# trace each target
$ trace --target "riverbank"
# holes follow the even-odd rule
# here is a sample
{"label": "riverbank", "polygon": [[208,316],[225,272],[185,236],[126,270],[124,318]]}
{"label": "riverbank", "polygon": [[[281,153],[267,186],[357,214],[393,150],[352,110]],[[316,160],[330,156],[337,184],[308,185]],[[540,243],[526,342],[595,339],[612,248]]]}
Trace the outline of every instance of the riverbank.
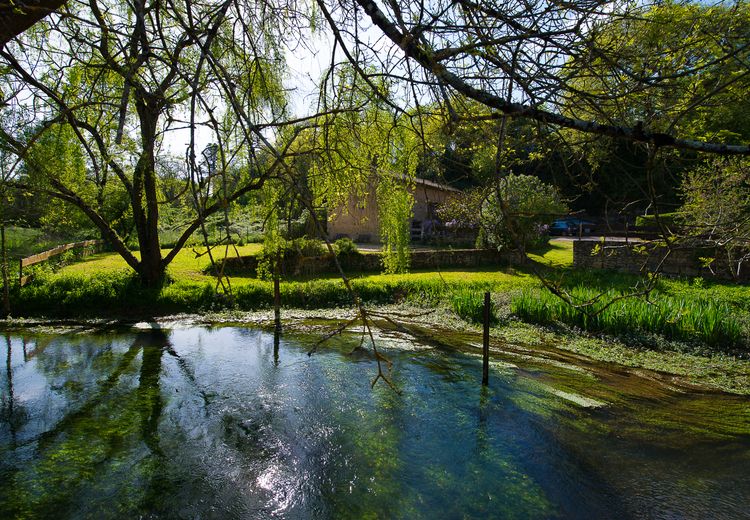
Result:
{"label": "riverbank", "polygon": [[[543,352],[550,348],[568,355],[614,364],[629,370],[649,370],[668,383],[673,379],[680,385],[750,395],[748,360],[750,356],[750,286],[706,282],[700,279],[660,279],[646,303],[679,299],[681,316],[701,307],[700,303],[708,301],[718,304],[722,313],[710,318],[717,328],[731,320],[742,342],[735,344],[708,344],[691,336],[689,319],[679,341],[651,332],[636,322],[621,323],[617,333],[605,330],[587,332],[549,317],[539,316],[540,324],[522,322],[512,308],[521,295],[535,295],[541,290],[542,282],[527,268],[486,268],[421,271],[398,275],[359,273],[352,276],[352,285],[361,301],[369,308],[386,309],[411,326],[438,329],[447,334],[479,334],[476,316],[481,316],[482,292],[492,292],[494,326],[491,331],[498,350],[519,344],[521,349]],[[13,296],[13,314],[34,320],[13,319],[9,324],[15,326],[41,319],[43,323],[88,323],[94,326],[117,326],[124,322],[169,321],[172,316],[188,314],[202,323],[226,322],[236,319],[245,324],[268,318],[273,304],[273,283],[246,276],[231,276],[227,295],[217,288],[216,280],[205,274],[206,259],[184,250],[175,261],[169,282],[159,289],[144,289],[133,274],[123,268],[116,257],[106,253],[66,267],[55,273],[43,273]],[[345,319],[353,305],[352,296],[338,277],[283,280],[280,286],[283,315],[293,323],[317,316],[333,320]],[[532,257],[549,281],[574,294],[581,288],[593,293],[625,294],[644,281],[635,276],[595,270],[579,271],[569,268],[572,257],[570,242],[554,241]],[[413,315],[423,316],[416,322]],[[648,307],[642,316],[648,318]]]}
{"label": "riverbank", "polygon": [[[492,358],[511,363],[517,361],[567,366],[575,373],[605,364],[608,371],[655,382],[673,392],[722,392],[740,395],[750,395],[750,360],[719,353],[698,354],[689,352],[686,345],[676,342],[662,342],[660,349],[639,348],[605,335],[595,335],[564,327],[543,327],[507,317],[490,329]],[[477,356],[481,356],[481,328],[459,318],[447,308],[430,309],[402,304],[373,307],[376,341],[414,340],[443,349],[454,350]],[[143,321],[115,319],[15,319],[0,321],[3,330],[27,330],[49,334],[79,333],[135,327],[139,329],[159,328],[176,329],[192,326],[218,326],[239,325],[273,330],[273,311],[239,311],[235,310],[159,317]],[[283,334],[312,333],[325,337],[356,315],[353,309],[286,309],[282,311]],[[361,324],[357,321],[345,334],[361,333]],[[391,321],[380,316],[388,316]]]}
{"label": "riverbank", "polygon": [[[595,335],[564,327],[552,328],[526,323],[510,317],[490,329],[492,355],[511,361],[517,359],[580,367],[600,363],[610,364],[609,369],[659,382],[666,387],[688,391],[724,392],[750,396],[750,360],[718,353],[700,355],[687,352],[685,344],[662,342],[660,350],[635,347],[604,335]],[[392,305],[375,308],[376,315],[389,315],[396,324],[375,318],[377,326],[388,333],[402,333],[416,337],[422,342],[481,356],[482,331],[480,327],[462,320],[447,309],[426,310],[416,306]],[[286,330],[327,334],[355,315],[352,311],[335,310],[288,310],[283,313]],[[223,324],[247,324],[269,328],[273,328],[273,315],[269,312],[240,313],[236,312],[203,316],[204,323]]]}

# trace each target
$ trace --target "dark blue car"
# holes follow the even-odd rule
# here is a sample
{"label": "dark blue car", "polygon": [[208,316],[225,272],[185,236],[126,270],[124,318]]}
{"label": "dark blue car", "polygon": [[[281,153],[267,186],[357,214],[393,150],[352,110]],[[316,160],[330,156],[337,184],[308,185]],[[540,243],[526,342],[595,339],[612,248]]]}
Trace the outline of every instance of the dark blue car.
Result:
{"label": "dark blue car", "polygon": [[578,235],[580,233],[584,235],[590,235],[597,225],[593,222],[573,217],[555,220],[549,227],[549,231],[550,235],[558,235],[567,236]]}

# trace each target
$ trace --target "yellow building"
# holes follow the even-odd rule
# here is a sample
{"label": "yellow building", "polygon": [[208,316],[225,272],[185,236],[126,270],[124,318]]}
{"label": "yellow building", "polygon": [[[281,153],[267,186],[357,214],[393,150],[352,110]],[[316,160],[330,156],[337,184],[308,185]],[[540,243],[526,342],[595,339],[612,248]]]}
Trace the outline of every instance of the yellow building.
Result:
{"label": "yellow building", "polygon": [[[368,193],[364,200],[358,200],[355,196],[350,197],[346,207],[337,208],[329,217],[327,224],[328,237],[333,240],[344,237],[350,238],[356,242],[375,243],[380,242],[380,235],[378,209],[378,201],[373,187]],[[413,179],[412,193],[414,197],[413,213],[410,224],[412,240],[426,240],[441,226],[435,210],[438,206],[457,194],[459,190],[446,185],[423,179]]]}

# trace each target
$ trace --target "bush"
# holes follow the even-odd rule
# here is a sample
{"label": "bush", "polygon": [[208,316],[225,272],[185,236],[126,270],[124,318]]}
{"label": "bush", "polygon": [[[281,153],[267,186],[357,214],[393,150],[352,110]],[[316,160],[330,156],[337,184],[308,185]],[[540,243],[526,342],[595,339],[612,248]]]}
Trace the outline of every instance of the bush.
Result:
{"label": "bush", "polygon": [[359,253],[358,249],[355,243],[349,238],[344,237],[339,239],[334,242],[334,247],[337,255],[342,256],[357,254]]}
{"label": "bush", "polygon": [[328,252],[326,247],[320,239],[300,238],[289,240],[276,236],[272,242],[267,242],[257,256],[258,261],[257,274],[258,278],[267,280],[273,277],[275,263],[278,258],[281,262],[282,270],[286,270],[289,266],[294,265],[302,258],[321,256]]}
{"label": "bush", "polygon": [[[658,227],[655,215],[645,215],[641,216],[637,216],[634,224],[638,227],[645,227],[649,228]],[[666,226],[673,229],[676,225],[679,217],[678,213],[674,212],[672,213],[663,213],[659,215],[661,222]]]}
{"label": "bush", "polygon": [[548,223],[558,215],[567,213],[567,209],[555,187],[544,183],[536,177],[528,175],[516,175],[510,174],[502,179],[499,189],[489,188],[470,191],[453,198],[439,208],[439,215],[443,220],[461,228],[478,230],[477,247],[498,249],[515,248],[515,243],[518,239],[528,247],[540,244],[547,234],[543,232],[543,225]]}

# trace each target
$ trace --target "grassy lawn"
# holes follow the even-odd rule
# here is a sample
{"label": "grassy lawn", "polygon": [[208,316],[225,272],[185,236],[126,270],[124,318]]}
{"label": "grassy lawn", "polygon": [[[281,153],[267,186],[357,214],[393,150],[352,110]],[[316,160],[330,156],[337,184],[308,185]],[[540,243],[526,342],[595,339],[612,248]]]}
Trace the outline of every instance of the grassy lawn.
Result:
{"label": "grassy lawn", "polygon": [[[616,308],[590,325],[563,305],[556,316],[551,313],[554,301],[543,303],[541,281],[524,268],[489,267],[432,271],[416,271],[406,274],[354,273],[351,281],[360,298],[369,306],[396,304],[438,311],[439,325],[459,330],[476,330],[483,291],[492,291],[497,320],[493,335],[511,341],[534,342],[534,338],[546,338],[543,343],[605,361],[685,375],[697,383],[738,393],[750,393],[750,364],[746,360],[750,338],[750,287],[692,279],[661,279],[649,300],[627,300],[639,308]],[[124,261],[114,253],[97,254],[52,273],[45,272],[15,295],[14,309],[21,316],[98,317],[133,317],[168,315],[184,312],[241,312],[268,309],[273,303],[272,283],[249,276],[231,276],[232,298],[215,292],[215,278],[202,272],[209,264],[208,255],[197,256],[191,247],[180,252],[168,269],[174,282],[160,289],[142,288]],[[642,280],[638,276],[604,271],[572,269],[572,241],[555,240],[534,253],[531,258],[547,267],[544,275],[575,295],[583,290],[618,295],[629,292]],[[311,279],[286,280],[281,283],[282,306],[289,308],[318,309],[352,306],[351,296],[338,276],[331,274]],[[519,321],[518,304],[524,298],[536,307],[526,311],[528,321],[548,324],[544,327]],[[667,304],[673,311],[658,324],[667,335],[652,327],[652,315]],[[742,339],[738,344],[722,344],[727,323],[739,331]],[[262,245],[252,244],[237,248],[240,255],[256,254]],[[714,343],[698,341],[691,334],[703,329],[705,338],[718,338]],[[703,374],[707,358],[721,378]],[[676,333],[670,332],[678,320],[687,324]],[[223,257],[224,251],[216,249],[216,256]]]}
{"label": "grassy lawn", "polygon": [[[354,278],[375,282],[400,282],[408,280],[433,281],[445,281],[449,283],[482,283],[506,285],[517,280],[524,286],[531,278],[529,274],[511,270],[499,270],[493,267],[471,269],[459,269],[450,268],[440,271],[417,271],[400,275],[387,275],[374,273],[354,275]],[[179,252],[167,269],[175,280],[210,281],[214,278],[204,272],[210,264],[208,255],[196,256],[207,251],[202,247],[197,248],[185,248]],[[59,271],[59,275],[78,274],[108,273],[130,269],[124,260],[116,253],[103,253],[89,256],[84,260],[65,266]],[[571,267],[573,259],[572,242],[554,239],[549,244],[530,255],[532,259],[550,267]],[[237,247],[237,254],[233,248],[229,249],[229,256],[243,256],[257,254],[261,249],[263,244],[249,244]],[[232,276],[231,281],[240,285],[247,283],[250,278],[243,276]],[[217,247],[212,251],[216,258],[223,258],[225,254],[225,247]],[[337,275],[331,274],[320,277],[326,279],[336,279]],[[162,249],[162,257],[168,253],[170,249]],[[135,256],[139,256],[139,252],[134,252]]]}
{"label": "grassy lawn", "polygon": [[559,268],[572,267],[573,261],[573,240],[557,239],[551,239],[549,243],[529,254],[530,258],[549,267],[555,267]]}
{"label": "grassy lawn", "polygon": [[[199,248],[185,248],[180,251],[168,267],[169,274],[177,280],[205,281],[212,279],[203,272],[210,264],[209,256],[205,253],[201,256],[196,255],[207,252],[203,246]],[[59,271],[59,275],[74,274],[108,273],[131,269],[119,254],[113,253],[102,253],[89,256],[85,260],[68,265]],[[236,247],[237,251],[240,256],[256,254],[261,250],[262,244],[255,243]],[[224,258],[226,247],[216,247],[212,251],[216,258]],[[170,250],[162,249],[162,256],[166,256]],[[229,255],[235,256],[234,248],[230,248]],[[139,258],[139,252],[135,251],[134,255]]]}

